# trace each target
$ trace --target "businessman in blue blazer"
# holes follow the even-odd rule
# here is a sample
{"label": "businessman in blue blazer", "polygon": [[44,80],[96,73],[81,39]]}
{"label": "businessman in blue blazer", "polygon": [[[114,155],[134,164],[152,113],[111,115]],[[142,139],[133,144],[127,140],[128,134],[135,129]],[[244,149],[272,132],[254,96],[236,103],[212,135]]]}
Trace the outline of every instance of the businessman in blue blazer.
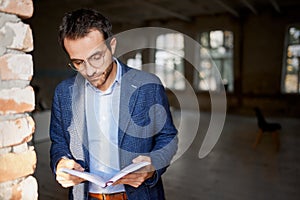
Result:
{"label": "businessman in blue blazer", "polygon": [[[56,88],[52,106],[50,130],[51,145],[50,152],[52,169],[58,182],[64,187],[70,188],[69,199],[81,199],[150,200],[160,200],[165,199],[161,175],[165,172],[177,150],[177,131],[173,123],[165,90],[160,81],[155,75],[128,67],[113,56],[116,50],[117,42],[111,31],[112,27],[109,21],[97,11],[92,9],[80,9],[65,14],[59,29],[59,40],[70,59],[69,66],[77,72],[75,76],[61,82]],[[70,175],[61,171],[62,168],[66,168],[94,173],[107,180],[130,163],[136,163],[146,161],[151,164],[125,176],[111,186],[104,188],[75,176]]]}

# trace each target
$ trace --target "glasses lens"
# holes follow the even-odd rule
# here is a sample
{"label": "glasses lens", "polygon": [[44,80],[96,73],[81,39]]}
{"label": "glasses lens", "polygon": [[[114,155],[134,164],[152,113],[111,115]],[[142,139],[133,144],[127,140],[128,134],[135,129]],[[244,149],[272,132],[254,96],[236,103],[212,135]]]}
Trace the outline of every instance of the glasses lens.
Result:
{"label": "glasses lens", "polygon": [[104,60],[104,54],[102,53],[98,53],[94,55],[88,59],[89,64],[96,68],[100,68],[103,64]]}
{"label": "glasses lens", "polygon": [[78,70],[71,61],[69,64],[68,62],[68,66],[75,71],[79,71]]}

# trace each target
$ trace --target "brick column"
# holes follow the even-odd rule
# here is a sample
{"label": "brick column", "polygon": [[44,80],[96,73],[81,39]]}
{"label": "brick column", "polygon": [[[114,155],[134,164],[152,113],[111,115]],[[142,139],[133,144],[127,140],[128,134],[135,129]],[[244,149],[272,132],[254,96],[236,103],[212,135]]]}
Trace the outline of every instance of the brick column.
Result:
{"label": "brick column", "polygon": [[26,24],[22,22],[22,19],[31,17],[33,13],[33,4],[32,0],[0,0],[0,199],[6,200],[31,200],[38,199],[37,187],[37,180],[31,175],[34,173],[36,165],[36,154],[33,147],[27,144],[31,141],[35,126],[34,122],[29,113],[34,110],[34,92],[30,84],[33,74],[33,67],[32,56],[26,53],[33,50],[33,41],[31,28]]}

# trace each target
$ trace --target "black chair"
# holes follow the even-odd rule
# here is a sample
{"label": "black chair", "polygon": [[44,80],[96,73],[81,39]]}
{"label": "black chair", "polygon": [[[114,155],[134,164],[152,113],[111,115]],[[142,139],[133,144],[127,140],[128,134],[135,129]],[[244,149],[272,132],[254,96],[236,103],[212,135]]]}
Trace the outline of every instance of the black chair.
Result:
{"label": "black chair", "polygon": [[272,133],[272,136],[274,140],[276,147],[276,151],[279,151],[280,146],[279,131],[280,129],[281,131],[281,125],[278,123],[270,123],[266,121],[261,111],[258,107],[255,107],[254,109],[256,116],[259,129],[258,133],[257,134],[256,139],[253,145],[253,148],[256,148],[259,143],[260,143],[263,133],[268,132]]}

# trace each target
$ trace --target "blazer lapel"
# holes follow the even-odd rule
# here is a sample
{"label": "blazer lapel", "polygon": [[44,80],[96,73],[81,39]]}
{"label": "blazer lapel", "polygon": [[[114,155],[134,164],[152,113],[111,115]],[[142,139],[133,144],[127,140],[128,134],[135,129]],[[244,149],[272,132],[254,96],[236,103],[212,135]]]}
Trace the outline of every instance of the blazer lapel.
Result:
{"label": "blazer lapel", "polygon": [[70,150],[77,160],[87,161],[88,159],[87,155],[88,145],[86,128],[85,111],[85,89],[84,85],[85,83],[85,79],[79,74],[77,74],[74,84],[70,89],[71,90],[72,98],[71,103],[72,101],[72,115],[71,124],[69,128],[68,129],[71,135],[70,136]]}
{"label": "blazer lapel", "polygon": [[[130,102],[132,108],[135,104],[137,99],[138,93],[138,88],[140,87],[140,83],[136,81],[135,81],[134,77],[135,75],[134,70],[129,70],[129,68],[123,64],[121,62],[122,70],[121,90],[120,95],[120,101],[119,122],[119,145],[121,146],[124,136],[127,130],[129,124],[132,119],[131,120],[131,115],[133,110],[130,110],[129,103]],[[133,93],[136,92],[135,96]]]}

